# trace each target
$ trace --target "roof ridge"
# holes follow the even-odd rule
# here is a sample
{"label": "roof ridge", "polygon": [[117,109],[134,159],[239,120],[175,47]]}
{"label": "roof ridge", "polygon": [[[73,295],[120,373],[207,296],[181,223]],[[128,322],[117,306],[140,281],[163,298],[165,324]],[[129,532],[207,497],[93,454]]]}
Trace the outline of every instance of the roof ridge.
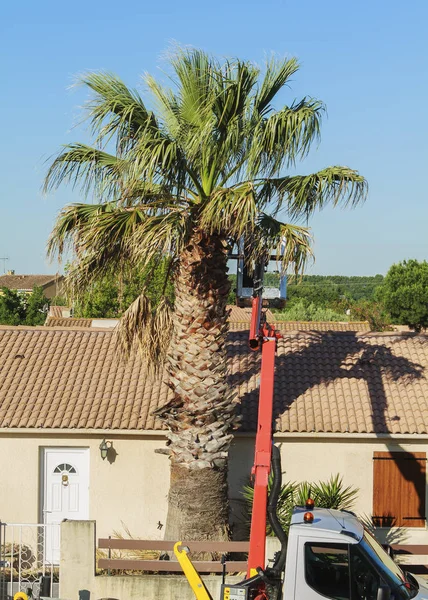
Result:
{"label": "roof ridge", "polygon": [[83,327],[73,326],[75,327],[54,326],[36,325],[38,326],[24,325],[20,325],[16,326],[10,325],[0,325],[0,331],[40,331],[44,332],[51,331],[60,331],[64,332],[75,331],[83,331],[92,333],[105,332],[109,332],[113,333],[114,328],[110,327],[99,327],[93,328]]}

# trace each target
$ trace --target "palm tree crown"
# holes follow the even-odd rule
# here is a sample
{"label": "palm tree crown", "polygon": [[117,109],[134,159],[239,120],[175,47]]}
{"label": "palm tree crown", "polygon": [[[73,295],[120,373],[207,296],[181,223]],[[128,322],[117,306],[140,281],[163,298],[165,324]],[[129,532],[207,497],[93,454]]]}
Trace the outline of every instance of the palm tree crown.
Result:
{"label": "palm tree crown", "polygon": [[[169,275],[173,276],[179,267],[181,253],[197,229],[211,236],[219,236],[231,245],[244,236],[250,256],[279,246],[286,240],[286,250],[281,259],[284,267],[293,263],[296,270],[302,269],[310,253],[310,234],[296,220],[327,204],[354,204],[365,198],[367,185],[363,177],[348,167],[334,166],[308,176],[283,176],[283,170],[306,156],[312,143],[319,138],[323,103],[308,97],[275,111],[273,101],[299,67],[296,59],[270,60],[263,72],[251,63],[238,60],[226,60],[222,63],[201,51],[181,49],[171,58],[173,89],[162,88],[151,76],[144,77],[152,100],[148,106],[136,91],[129,90],[121,80],[109,73],[88,73],[80,79],[94,94],[87,108],[95,140],[94,148],[78,143],[65,146],[51,165],[44,188],[50,189],[67,180],[95,194],[96,204],[75,204],[65,207],[59,217],[47,247],[50,254],[62,254],[66,243],[72,243],[77,259],[70,272],[70,280],[83,285],[125,262],[144,268],[157,257],[168,255],[172,261]],[[288,215],[289,223],[280,222],[281,213]],[[116,153],[107,152],[114,142]]]}

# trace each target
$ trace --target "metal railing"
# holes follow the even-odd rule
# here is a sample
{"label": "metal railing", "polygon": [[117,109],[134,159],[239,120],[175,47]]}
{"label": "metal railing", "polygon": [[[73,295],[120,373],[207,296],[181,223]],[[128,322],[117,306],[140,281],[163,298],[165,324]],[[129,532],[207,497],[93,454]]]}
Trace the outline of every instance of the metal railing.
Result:
{"label": "metal railing", "polygon": [[57,544],[59,525],[51,524],[4,523],[0,523],[0,600],[8,600],[18,591],[28,593],[34,598],[46,597],[53,598],[53,582],[58,579],[58,568],[52,559],[52,553]]}

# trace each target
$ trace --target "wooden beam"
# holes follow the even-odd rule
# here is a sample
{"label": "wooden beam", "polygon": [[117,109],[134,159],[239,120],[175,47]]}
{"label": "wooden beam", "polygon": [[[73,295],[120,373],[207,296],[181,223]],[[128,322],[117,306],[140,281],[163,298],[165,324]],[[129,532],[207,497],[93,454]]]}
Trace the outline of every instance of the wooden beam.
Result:
{"label": "wooden beam", "polygon": [[[174,561],[154,560],[111,559],[98,559],[98,569],[122,570],[126,570],[162,572],[182,572],[180,564]],[[210,561],[194,561],[193,564],[198,572],[203,573],[221,573],[223,570],[223,566],[220,562]],[[227,561],[225,564],[226,572],[246,572],[247,561]]]}
{"label": "wooden beam", "polygon": [[[99,549],[136,550],[172,551],[175,543],[174,541],[160,540],[139,540],[102,538],[98,540],[98,545]],[[249,541],[239,542],[221,542],[199,541],[185,541],[181,544],[188,547],[193,552],[216,552],[220,553],[241,552],[248,552],[249,548]]]}

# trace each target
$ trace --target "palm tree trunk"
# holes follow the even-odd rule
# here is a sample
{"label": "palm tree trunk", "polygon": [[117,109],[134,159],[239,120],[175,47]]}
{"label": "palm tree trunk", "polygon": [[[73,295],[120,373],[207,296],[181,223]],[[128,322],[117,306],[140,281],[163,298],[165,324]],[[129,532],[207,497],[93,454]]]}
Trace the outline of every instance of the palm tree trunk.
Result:
{"label": "palm tree trunk", "polygon": [[226,336],[228,327],[226,306],[230,283],[227,276],[227,243],[218,236],[209,236],[196,229],[191,241],[180,257],[180,267],[175,287],[174,335],[168,359],[169,384],[174,392],[174,398],[157,413],[168,426],[169,452],[171,463],[171,480],[169,496],[169,507],[165,535],[166,539],[228,539],[227,456],[232,437],[231,430],[236,421],[236,404],[227,382]]}

